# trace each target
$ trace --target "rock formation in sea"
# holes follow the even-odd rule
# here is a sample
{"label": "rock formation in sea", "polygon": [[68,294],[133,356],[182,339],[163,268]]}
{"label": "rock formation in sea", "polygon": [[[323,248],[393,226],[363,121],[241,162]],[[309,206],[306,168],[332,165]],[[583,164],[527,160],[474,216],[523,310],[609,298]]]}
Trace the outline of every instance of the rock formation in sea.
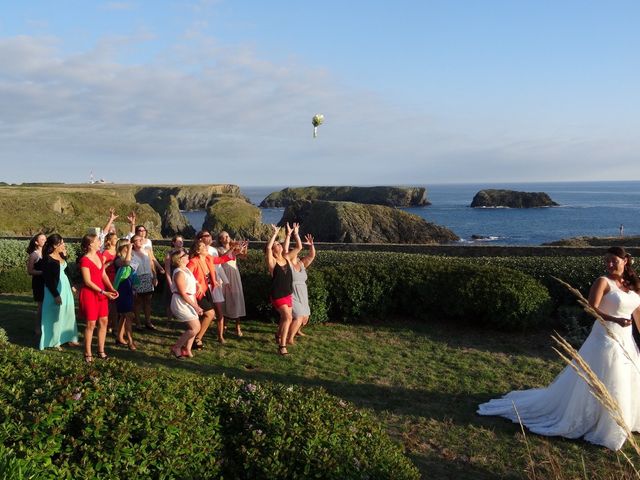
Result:
{"label": "rock formation in sea", "polygon": [[559,205],[551,199],[548,194],[541,192],[523,192],[510,190],[490,189],[486,189],[476,193],[470,206],[473,208],[492,207],[525,208],[532,208],[554,206]]}
{"label": "rock formation in sea", "polygon": [[323,242],[365,243],[441,244],[459,240],[458,236],[448,229],[428,222],[422,218],[404,211],[386,206],[337,201],[321,201],[296,201],[287,207],[279,224],[298,222],[301,226],[301,232],[314,235],[315,240]]}
{"label": "rock formation in sea", "polygon": [[366,187],[340,186],[309,186],[311,187],[286,188],[278,192],[274,192],[269,195],[261,202],[260,207],[269,208],[285,207],[296,200],[313,200],[346,201],[358,203],[371,204],[400,207],[420,206],[431,205],[426,196],[426,189],[421,187],[400,187],[388,186]]}
{"label": "rock formation in sea", "polygon": [[213,235],[217,235],[222,230],[227,231],[232,238],[240,238],[252,240],[265,240],[269,238],[272,229],[267,225],[261,223],[261,212],[259,208],[240,197],[219,197],[208,207],[203,227],[212,232]]}
{"label": "rock formation in sea", "polygon": [[180,210],[178,202],[175,196],[171,195],[162,214],[162,224],[161,233],[163,237],[172,237],[175,235],[181,235],[186,238],[193,238],[195,234],[195,230]]}

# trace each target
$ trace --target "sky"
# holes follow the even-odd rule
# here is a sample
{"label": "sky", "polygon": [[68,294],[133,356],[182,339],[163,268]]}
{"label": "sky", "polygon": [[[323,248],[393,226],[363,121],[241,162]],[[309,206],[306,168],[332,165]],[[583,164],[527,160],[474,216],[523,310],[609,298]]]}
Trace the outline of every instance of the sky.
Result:
{"label": "sky", "polygon": [[[277,0],[134,0],[112,1],[69,0],[5,2],[0,21],[0,181],[15,183],[44,181],[87,182],[90,175],[117,183],[234,183],[242,186],[303,185],[426,185],[439,183],[640,180],[640,28],[640,1],[542,0],[367,0],[306,2]],[[312,115],[323,114],[326,120],[313,139]]]}

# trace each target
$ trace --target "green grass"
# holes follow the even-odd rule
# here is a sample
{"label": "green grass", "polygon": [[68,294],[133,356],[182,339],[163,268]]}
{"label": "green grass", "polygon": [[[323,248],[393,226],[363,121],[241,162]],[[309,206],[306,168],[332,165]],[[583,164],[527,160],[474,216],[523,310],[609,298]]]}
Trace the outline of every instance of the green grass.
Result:
{"label": "green grass", "polygon": [[[527,446],[518,426],[500,418],[480,417],[475,414],[477,404],[516,388],[528,388],[547,384],[563,367],[552,351],[548,332],[523,336],[439,322],[427,325],[395,319],[372,325],[322,324],[307,328],[308,337],[301,339],[288,357],[278,357],[273,337],[275,324],[254,319],[244,322],[244,337],[237,338],[229,326],[226,345],[222,346],[215,341],[213,326],[207,335],[205,349],[193,359],[178,361],[168,355],[169,348],[181,331],[180,325],[155,317],[159,332],[134,332],[139,349],[136,353],[113,346],[113,338],[108,339],[107,352],[113,357],[132,361],[144,366],[182,371],[187,375],[224,375],[251,380],[266,380],[290,384],[324,387],[329,392],[372,412],[405,449],[425,478],[524,478],[533,476]],[[584,442],[526,435],[537,478],[622,478],[624,461],[620,455]],[[32,329],[34,306],[28,295],[0,295],[0,326],[6,330],[12,342],[27,346],[33,346]],[[77,349],[66,349],[62,352],[47,351],[43,354],[73,356],[82,362],[82,353]],[[623,451],[633,458],[630,447]]]}

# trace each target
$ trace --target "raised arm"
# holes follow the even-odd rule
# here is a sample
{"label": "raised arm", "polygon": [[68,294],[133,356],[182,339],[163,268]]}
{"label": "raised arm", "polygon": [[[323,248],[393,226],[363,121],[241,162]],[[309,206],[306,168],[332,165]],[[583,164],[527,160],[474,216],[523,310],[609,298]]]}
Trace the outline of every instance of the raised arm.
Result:
{"label": "raised arm", "polygon": [[109,232],[110,229],[113,224],[113,223],[118,217],[115,212],[115,208],[111,207],[109,210],[109,218],[102,231],[103,232]]}
{"label": "raised arm", "polygon": [[130,231],[127,235],[127,238],[131,239],[135,234],[136,216],[135,212],[131,211],[129,215],[127,217],[130,227]]}
{"label": "raised arm", "polygon": [[273,269],[275,268],[276,261],[273,255],[272,249],[278,235],[280,231],[280,228],[273,224],[270,224],[273,230],[273,234],[268,243],[265,250],[265,257],[270,273],[273,273]]}
{"label": "raised arm", "polygon": [[283,252],[286,253],[289,251],[290,244],[290,240],[293,230],[290,226],[288,222],[285,224],[286,230],[286,234],[284,243],[283,248]]}
{"label": "raised arm", "polygon": [[284,253],[285,257],[292,261],[296,259],[299,253],[302,249],[302,243],[299,234],[299,224],[294,222],[292,231],[296,244],[294,248]]}
{"label": "raised arm", "polygon": [[315,258],[316,254],[315,247],[313,241],[313,236],[309,234],[305,235],[305,240],[306,240],[305,244],[309,246],[309,254],[302,259],[303,265],[308,268]]}

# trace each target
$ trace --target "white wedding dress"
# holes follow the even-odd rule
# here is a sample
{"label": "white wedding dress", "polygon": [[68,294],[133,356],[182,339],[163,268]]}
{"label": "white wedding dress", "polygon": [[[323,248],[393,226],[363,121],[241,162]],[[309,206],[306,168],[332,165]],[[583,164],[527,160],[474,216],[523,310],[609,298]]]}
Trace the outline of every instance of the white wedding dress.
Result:
{"label": "white wedding dress", "polygon": [[[547,388],[511,392],[503,397],[480,405],[478,411],[479,415],[502,416],[518,423],[518,414],[522,423],[532,432],[547,436],[561,436],[572,439],[581,437],[590,442],[615,450],[620,449],[626,440],[625,432],[612,418],[608,412],[592,394],[587,385],[571,367],[567,366]],[[631,327],[623,327],[614,322],[606,322],[607,328],[596,320],[590,334],[578,352],[607,388],[611,396],[617,400],[626,424],[631,431],[640,431],[640,353],[634,341]],[[599,309],[606,314],[623,318],[631,318],[631,314],[640,304],[640,297],[635,291],[624,292],[613,281],[605,277],[611,290],[602,297]],[[616,337],[619,343],[607,335],[607,330]],[[628,357],[622,349],[626,350]]]}

